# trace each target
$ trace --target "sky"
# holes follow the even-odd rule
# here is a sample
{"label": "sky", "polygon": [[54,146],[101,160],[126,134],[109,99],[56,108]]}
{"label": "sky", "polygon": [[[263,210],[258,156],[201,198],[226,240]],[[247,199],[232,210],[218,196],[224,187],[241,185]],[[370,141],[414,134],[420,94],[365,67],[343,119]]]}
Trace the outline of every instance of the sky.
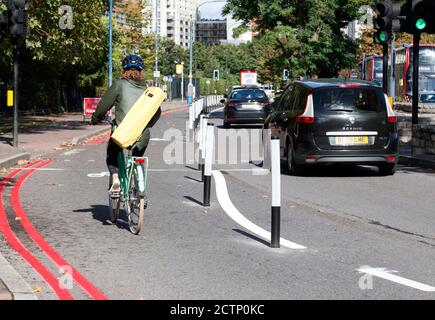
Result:
{"label": "sky", "polygon": [[[202,18],[211,19],[221,19],[222,17],[221,13],[222,9],[225,4],[225,1],[223,1],[219,3],[208,3],[204,5],[200,8]],[[201,0],[201,4],[202,3],[209,1],[213,1],[211,0]]]}

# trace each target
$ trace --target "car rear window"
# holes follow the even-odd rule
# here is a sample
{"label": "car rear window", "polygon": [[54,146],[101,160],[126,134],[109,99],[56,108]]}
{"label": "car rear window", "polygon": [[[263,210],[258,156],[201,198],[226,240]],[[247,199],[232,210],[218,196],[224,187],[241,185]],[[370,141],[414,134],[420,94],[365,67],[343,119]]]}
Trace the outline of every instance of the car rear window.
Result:
{"label": "car rear window", "polygon": [[232,93],[230,97],[230,100],[237,101],[258,101],[267,102],[268,98],[265,92],[261,90],[237,90]]}
{"label": "car rear window", "polygon": [[314,100],[315,111],[322,113],[364,113],[373,112],[384,113],[386,112],[386,108],[384,96],[382,90],[371,88],[324,88],[314,92],[313,96]]}

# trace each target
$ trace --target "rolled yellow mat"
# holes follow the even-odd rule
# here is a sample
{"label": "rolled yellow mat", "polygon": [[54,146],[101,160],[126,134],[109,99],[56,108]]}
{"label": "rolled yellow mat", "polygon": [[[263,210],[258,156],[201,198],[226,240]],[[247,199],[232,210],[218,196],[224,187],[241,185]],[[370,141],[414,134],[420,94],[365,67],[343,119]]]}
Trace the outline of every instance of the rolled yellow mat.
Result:
{"label": "rolled yellow mat", "polygon": [[142,133],[165,99],[165,94],[159,87],[149,87],[133,106],[129,111],[119,126],[115,130],[112,135],[114,142],[124,149],[128,148],[138,141]]}

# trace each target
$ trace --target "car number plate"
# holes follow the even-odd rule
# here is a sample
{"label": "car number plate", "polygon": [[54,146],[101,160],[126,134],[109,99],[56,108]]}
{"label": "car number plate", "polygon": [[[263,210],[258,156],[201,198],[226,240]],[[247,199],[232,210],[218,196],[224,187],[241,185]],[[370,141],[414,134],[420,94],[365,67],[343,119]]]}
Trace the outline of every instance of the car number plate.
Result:
{"label": "car number plate", "polygon": [[369,143],[369,137],[367,136],[359,136],[357,137],[336,137],[336,144],[339,145],[347,145],[345,146],[352,145],[368,145]]}
{"label": "car number plate", "polygon": [[245,110],[255,110],[257,111],[262,109],[262,106],[258,105],[242,105],[242,109]]}

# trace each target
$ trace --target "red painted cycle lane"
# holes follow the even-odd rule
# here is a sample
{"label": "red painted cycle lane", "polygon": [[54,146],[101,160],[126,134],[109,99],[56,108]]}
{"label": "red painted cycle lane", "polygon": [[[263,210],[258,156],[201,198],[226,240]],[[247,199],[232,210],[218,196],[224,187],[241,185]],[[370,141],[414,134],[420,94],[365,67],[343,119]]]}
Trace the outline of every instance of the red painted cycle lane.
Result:
{"label": "red painted cycle lane", "polygon": [[18,252],[23,258],[42,278],[53,290],[60,300],[74,300],[73,296],[65,288],[61,288],[59,281],[25,246],[21,243],[9,225],[3,202],[3,192],[7,184],[24,170],[40,163],[43,161],[37,161],[13,172],[0,182],[0,231],[11,248]]}
{"label": "red painted cycle lane", "polygon": [[52,261],[55,264],[71,277],[93,300],[108,300],[108,297],[106,296],[94,285],[76,270],[51,246],[48,243],[34,227],[28,217],[21,204],[20,197],[20,190],[27,179],[37,170],[54,162],[50,160],[38,164],[34,166],[17,180],[11,192],[11,202],[16,215],[24,229],[30,237],[37,245]]}

